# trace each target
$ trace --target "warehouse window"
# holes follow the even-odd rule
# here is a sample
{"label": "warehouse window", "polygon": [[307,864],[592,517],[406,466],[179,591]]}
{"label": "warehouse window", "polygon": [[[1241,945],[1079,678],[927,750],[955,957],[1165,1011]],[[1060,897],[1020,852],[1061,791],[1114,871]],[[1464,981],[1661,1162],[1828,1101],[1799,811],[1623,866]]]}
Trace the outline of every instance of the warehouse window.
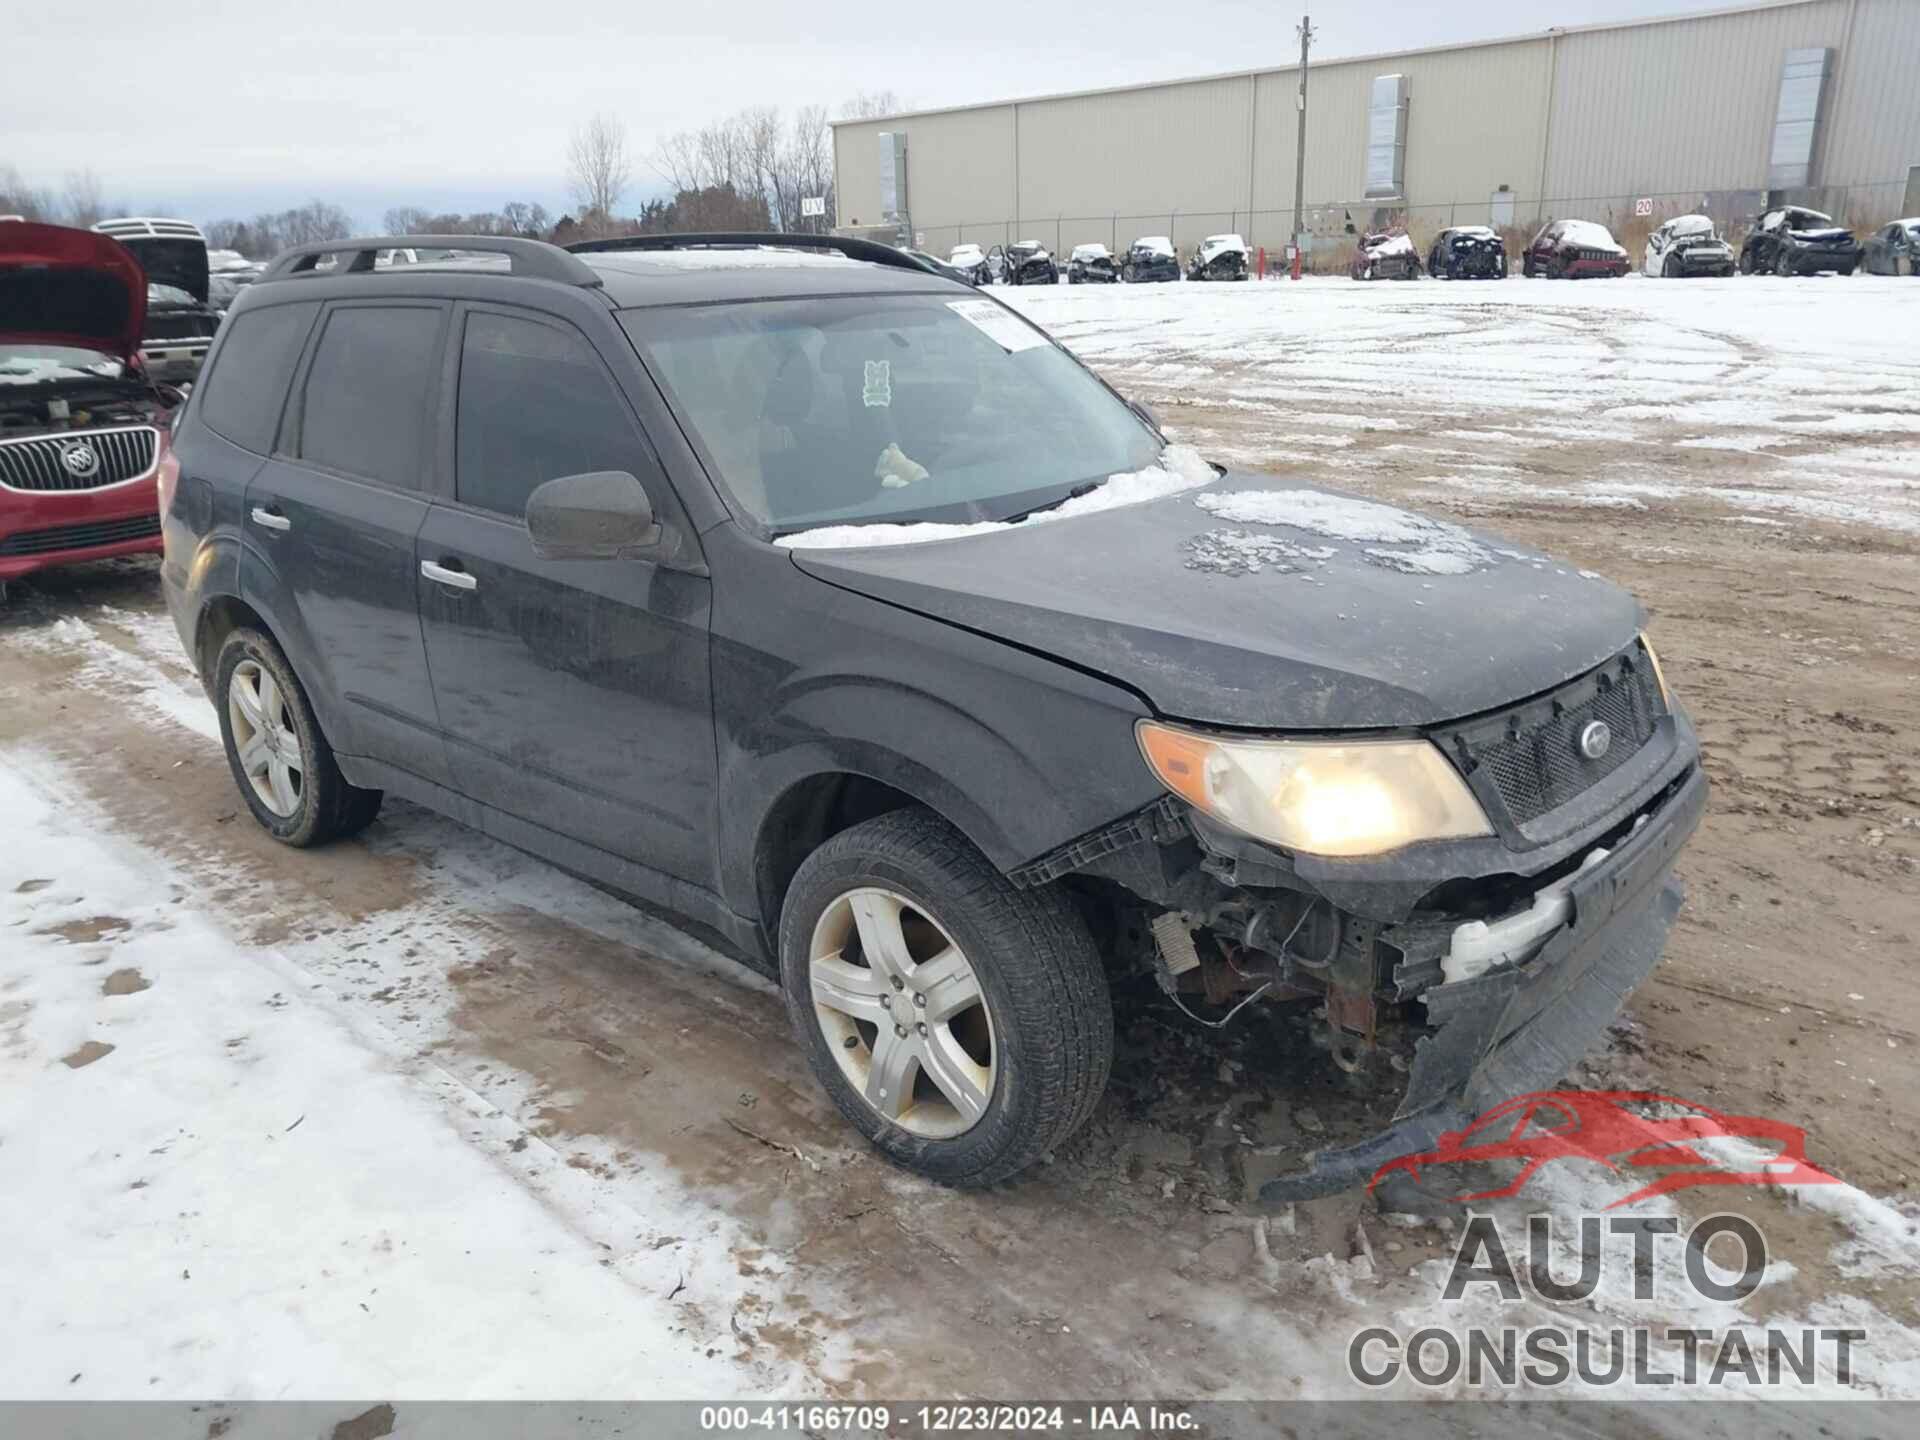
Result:
{"label": "warehouse window", "polygon": [[1827,48],[1789,50],[1783,62],[1770,156],[1768,186],[1774,190],[1801,189],[1812,184],[1811,169],[1821,100],[1832,54]]}
{"label": "warehouse window", "polygon": [[1404,73],[1377,76],[1372,83],[1369,103],[1365,198],[1371,199],[1401,198],[1404,192],[1404,165],[1408,103],[1408,82]]}

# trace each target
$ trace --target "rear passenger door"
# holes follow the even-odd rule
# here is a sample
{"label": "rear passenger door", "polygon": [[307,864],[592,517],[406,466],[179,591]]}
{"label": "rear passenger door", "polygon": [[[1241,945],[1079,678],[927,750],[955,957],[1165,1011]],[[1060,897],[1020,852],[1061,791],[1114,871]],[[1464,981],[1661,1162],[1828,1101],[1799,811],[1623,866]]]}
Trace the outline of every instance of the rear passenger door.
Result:
{"label": "rear passenger door", "polygon": [[267,613],[284,612],[285,643],[335,750],[385,762],[438,785],[450,783],[445,747],[441,743],[418,614],[413,540],[426,518],[436,458],[432,440],[441,391],[441,359],[451,307],[441,302],[394,301],[330,303],[319,318],[318,334],[294,382],[280,447],[247,487],[241,527],[262,563],[252,569]]}
{"label": "rear passenger door", "polygon": [[[505,814],[705,887],[713,885],[712,810],[716,771],[708,660],[710,585],[706,576],[643,560],[543,560],[533,554],[525,522],[526,499],[543,481],[590,471],[623,470],[639,478],[663,522],[688,528],[658,459],[608,367],[582,332],[560,320],[513,308],[472,305],[456,315],[457,397],[452,443],[453,497],[434,504],[416,545],[428,661],[458,789]],[[530,840],[489,817],[487,826],[518,844]]]}

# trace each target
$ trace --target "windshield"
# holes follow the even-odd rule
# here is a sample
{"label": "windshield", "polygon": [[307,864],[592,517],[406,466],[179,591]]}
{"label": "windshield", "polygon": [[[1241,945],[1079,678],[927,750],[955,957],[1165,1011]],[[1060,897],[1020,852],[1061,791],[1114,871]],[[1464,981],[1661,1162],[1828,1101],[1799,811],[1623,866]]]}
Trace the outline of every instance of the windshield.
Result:
{"label": "windshield", "polygon": [[878,522],[1002,520],[1063,496],[1076,486],[1150,466],[1162,443],[1123,403],[1039,331],[994,301],[933,295],[839,296],[627,311],[620,318],[735,503],[777,534],[817,526]]}
{"label": "windshield", "polygon": [[27,385],[61,381],[121,378],[126,373],[124,364],[112,356],[90,349],[60,345],[0,341],[0,385]]}
{"label": "windshield", "polygon": [[1145,237],[1135,240],[1133,248],[1137,251],[1160,255],[1172,255],[1174,251],[1170,238],[1156,236],[1154,237]]}
{"label": "windshield", "polygon": [[983,253],[979,245],[970,243],[955,247],[950,253],[950,263],[958,265],[977,264],[983,257]]}
{"label": "windshield", "polygon": [[1794,231],[1807,231],[1834,228],[1834,222],[1830,216],[1809,210],[1789,210],[1786,214],[1786,227]]}

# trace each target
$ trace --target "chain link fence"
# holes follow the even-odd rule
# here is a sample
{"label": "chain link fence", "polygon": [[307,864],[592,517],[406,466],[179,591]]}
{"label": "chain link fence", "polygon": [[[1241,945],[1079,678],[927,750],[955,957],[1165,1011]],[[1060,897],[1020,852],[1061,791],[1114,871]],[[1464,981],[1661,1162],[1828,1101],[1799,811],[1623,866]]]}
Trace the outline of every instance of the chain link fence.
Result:
{"label": "chain link fence", "polygon": [[[1629,253],[1637,257],[1647,235],[1667,218],[1690,213],[1708,214],[1735,245],[1770,203],[1766,191],[1750,189],[1534,198],[1507,191],[1444,203],[1409,206],[1364,199],[1306,206],[1303,219],[1309,237],[1305,268],[1316,273],[1343,273],[1352,259],[1358,235],[1379,230],[1405,230],[1423,253],[1440,230],[1457,225],[1490,225],[1504,234],[1510,255],[1519,251],[1545,221],[1568,217],[1606,224]],[[1102,243],[1118,256],[1138,237],[1161,235],[1172,239],[1184,262],[1210,234],[1239,233],[1256,250],[1265,249],[1269,273],[1281,268],[1294,213],[1287,209],[1168,210],[1097,215],[1037,215],[915,227],[915,247],[942,256],[964,242],[987,248],[1036,239],[1063,260],[1077,244]],[[1908,178],[1868,184],[1828,187],[1793,193],[1786,202],[1825,211],[1861,234],[1907,213],[1916,204]]]}

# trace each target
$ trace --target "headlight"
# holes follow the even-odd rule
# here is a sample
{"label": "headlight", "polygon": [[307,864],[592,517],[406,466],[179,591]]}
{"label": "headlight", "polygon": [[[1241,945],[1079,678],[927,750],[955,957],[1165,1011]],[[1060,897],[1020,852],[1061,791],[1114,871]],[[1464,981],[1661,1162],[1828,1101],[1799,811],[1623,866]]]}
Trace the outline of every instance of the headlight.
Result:
{"label": "headlight", "polygon": [[1323,856],[1346,857],[1380,854],[1416,841],[1492,835],[1492,826],[1464,781],[1432,744],[1423,740],[1357,741],[1229,740],[1146,720],[1136,726],[1142,754],[1160,782],[1204,813],[1255,838],[1289,849]]}
{"label": "headlight", "polygon": [[1673,708],[1672,695],[1665,679],[1663,669],[1656,652],[1647,636],[1643,632],[1640,637],[1640,642],[1647,655],[1661,694],[1663,705],[1670,712]]}

